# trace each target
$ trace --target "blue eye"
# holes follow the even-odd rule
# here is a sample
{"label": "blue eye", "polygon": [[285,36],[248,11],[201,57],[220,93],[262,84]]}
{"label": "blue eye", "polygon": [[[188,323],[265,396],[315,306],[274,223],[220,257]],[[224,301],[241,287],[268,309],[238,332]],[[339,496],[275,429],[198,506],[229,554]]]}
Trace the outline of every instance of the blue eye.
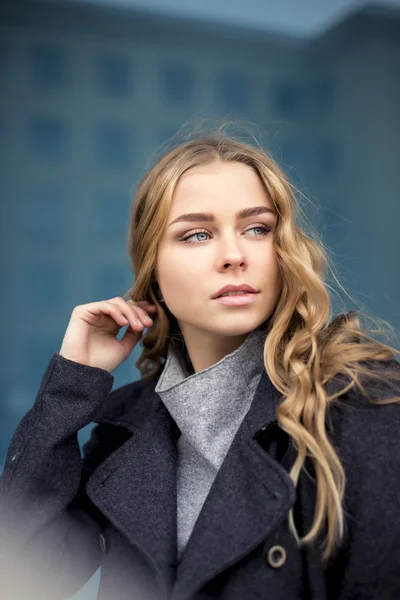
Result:
{"label": "blue eye", "polygon": [[[202,241],[193,242],[188,240],[198,234],[202,233],[206,235],[210,235],[207,231],[203,230],[197,230],[184,237],[179,240],[180,241],[185,243],[194,244],[202,243]],[[255,229],[259,229],[263,231],[261,235],[253,236],[256,237],[265,237],[271,230],[271,228],[267,226],[263,225],[258,225],[252,227],[247,230],[248,231]],[[205,241],[207,240],[202,240]]]}

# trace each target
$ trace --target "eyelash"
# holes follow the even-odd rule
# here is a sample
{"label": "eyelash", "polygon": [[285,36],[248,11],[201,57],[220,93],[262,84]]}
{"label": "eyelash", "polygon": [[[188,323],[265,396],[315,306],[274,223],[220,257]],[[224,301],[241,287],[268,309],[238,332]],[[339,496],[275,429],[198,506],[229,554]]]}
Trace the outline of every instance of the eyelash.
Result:
{"label": "eyelash", "polygon": [[[207,231],[203,230],[197,230],[184,237],[179,239],[179,241],[190,244],[199,244],[204,243],[205,239],[203,242],[189,242],[188,240],[193,236],[199,233],[204,233],[208,235],[210,235]],[[257,225],[248,229],[247,231],[258,228],[263,230],[265,232],[261,235],[257,236],[254,237],[265,237],[270,231],[271,233],[271,228],[265,225]]]}

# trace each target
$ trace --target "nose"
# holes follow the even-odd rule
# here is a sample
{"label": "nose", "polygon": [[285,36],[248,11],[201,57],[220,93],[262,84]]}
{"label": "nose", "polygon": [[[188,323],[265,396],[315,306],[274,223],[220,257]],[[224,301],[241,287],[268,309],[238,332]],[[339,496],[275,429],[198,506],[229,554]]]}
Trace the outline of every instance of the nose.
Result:
{"label": "nose", "polygon": [[234,236],[230,236],[221,241],[221,250],[220,255],[219,262],[225,269],[230,266],[235,267],[244,265],[247,261],[246,256],[241,243]]}

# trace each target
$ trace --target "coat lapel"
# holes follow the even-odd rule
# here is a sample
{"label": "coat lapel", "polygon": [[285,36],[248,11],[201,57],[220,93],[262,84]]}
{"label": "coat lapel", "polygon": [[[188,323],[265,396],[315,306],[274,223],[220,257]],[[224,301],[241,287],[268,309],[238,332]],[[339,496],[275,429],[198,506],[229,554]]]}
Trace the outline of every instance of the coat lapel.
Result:
{"label": "coat lapel", "polygon": [[266,539],[269,535],[287,515],[295,500],[295,489],[286,470],[263,448],[254,436],[262,427],[263,445],[268,441],[275,445],[279,435],[288,438],[277,425],[275,412],[281,395],[272,384],[268,376],[264,372],[250,408],[237,433],[210,490],[181,559],[177,572],[177,577],[172,596],[173,600],[188,598],[213,578],[246,555]]}
{"label": "coat lapel", "polygon": [[130,426],[127,418],[120,415],[114,424],[122,423],[132,431],[132,436],[100,465],[89,480],[87,487],[87,492],[92,501],[124,536],[145,555],[161,586],[167,592],[171,589],[175,576],[177,549],[176,442],[179,432],[174,421],[151,386],[141,397],[141,405],[146,414],[139,426],[132,425],[138,420],[133,418]]}
{"label": "coat lapel", "polygon": [[[249,410],[241,424],[207,497],[179,564],[177,566],[177,498],[176,489],[177,443],[179,428],[154,390],[155,384],[149,384],[143,392],[140,404],[143,418],[138,419],[137,411],[132,415],[121,413],[118,417],[100,420],[130,429],[132,436],[103,462],[89,479],[87,492],[92,501],[127,539],[145,555],[160,585],[172,600],[188,598],[214,577],[242,558],[263,541],[286,517],[295,500],[295,490],[287,471],[272,457],[277,451],[278,434],[287,436],[277,425],[275,412],[281,397],[264,371]],[[264,449],[266,442],[275,447],[271,452]],[[261,431],[262,445],[256,434]]]}

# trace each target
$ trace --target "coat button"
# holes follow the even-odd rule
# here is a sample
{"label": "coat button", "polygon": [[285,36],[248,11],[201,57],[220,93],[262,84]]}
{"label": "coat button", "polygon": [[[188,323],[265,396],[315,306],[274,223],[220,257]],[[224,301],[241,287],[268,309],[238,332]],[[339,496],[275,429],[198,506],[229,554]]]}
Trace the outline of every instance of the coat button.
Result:
{"label": "coat button", "polygon": [[105,553],[107,548],[106,540],[104,535],[102,532],[99,536],[100,547],[102,552]]}
{"label": "coat button", "polygon": [[267,557],[267,561],[269,565],[273,568],[279,568],[283,566],[286,561],[287,555],[286,550],[282,546],[278,545],[274,545],[268,550]]}

